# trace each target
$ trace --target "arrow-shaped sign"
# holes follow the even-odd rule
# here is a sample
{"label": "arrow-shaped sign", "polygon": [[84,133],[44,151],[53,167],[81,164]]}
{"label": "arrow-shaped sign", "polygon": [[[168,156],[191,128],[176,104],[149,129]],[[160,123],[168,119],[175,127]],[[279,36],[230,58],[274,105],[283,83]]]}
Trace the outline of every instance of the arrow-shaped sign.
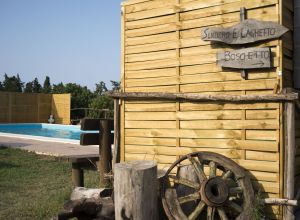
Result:
{"label": "arrow-shaped sign", "polygon": [[242,49],[230,51],[218,52],[217,57],[217,64],[222,67],[232,68],[239,69],[248,69],[267,68],[271,68],[271,52],[270,48],[244,48],[246,49]]}
{"label": "arrow-shaped sign", "polygon": [[214,41],[221,42],[229,44],[244,44],[256,42],[266,40],[279,38],[289,30],[287,28],[274,22],[259,21],[254,19],[247,19],[236,25],[229,28],[209,27],[201,29],[201,36],[202,40],[207,41]]}

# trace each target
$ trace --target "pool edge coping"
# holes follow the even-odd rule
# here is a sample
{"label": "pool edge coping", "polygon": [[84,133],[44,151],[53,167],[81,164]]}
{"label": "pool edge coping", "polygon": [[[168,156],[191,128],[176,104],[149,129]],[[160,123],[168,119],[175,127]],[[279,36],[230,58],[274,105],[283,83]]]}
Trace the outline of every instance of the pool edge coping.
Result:
{"label": "pool edge coping", "polygon": [[[16,134],[0,132],[0,137],[8,137],[24,139],[34,140],[39,141],[48,142],[52,142],[68,144],[80,145],[80,141],[78,140],[74,140],[58,138],[44,137],[40,136],[26,135]],[[96,146],[98,145],[94,145],[92,146]]]}

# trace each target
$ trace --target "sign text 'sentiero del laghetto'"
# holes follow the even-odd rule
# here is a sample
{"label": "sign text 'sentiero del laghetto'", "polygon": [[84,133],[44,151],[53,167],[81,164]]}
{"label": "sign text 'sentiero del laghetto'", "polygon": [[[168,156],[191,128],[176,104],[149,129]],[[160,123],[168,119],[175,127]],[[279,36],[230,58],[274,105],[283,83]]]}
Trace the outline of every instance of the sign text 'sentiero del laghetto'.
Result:
{"label": "sign text 'sentiero del laghetto'", "polygon": [[228,28],[211,27],[203,28],[201,31],[201,36],[202,40],[207,41],[214,41],[221,42],[229,44],[244,44],[256,42],[265,40],[274,39],[278,38],[289,30],[283,26],[273,22],[260,21],[252,19],[248,19],[232,27]]}

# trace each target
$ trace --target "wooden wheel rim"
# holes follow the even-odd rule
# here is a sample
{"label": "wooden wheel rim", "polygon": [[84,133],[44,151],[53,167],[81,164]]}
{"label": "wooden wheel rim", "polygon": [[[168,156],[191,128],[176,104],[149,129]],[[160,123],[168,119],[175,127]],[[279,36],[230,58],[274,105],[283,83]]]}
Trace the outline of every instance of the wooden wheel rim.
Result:
{"label": "wooden wheel rim", "polygon": [[[242,212],[234,220],[248,220],[252,219],[253,206],[254,200],[254,193],[250,178],[246,173],[245,170],[236,163],[230,159],[219,154],[214,153],[210,152],[196,152],[183,156],[173,163],[166,173],[161,190],[163,206],[167,216],[171,220],[180,220],[197,219],[195,218],[189,218],[183,211],[178,200],[177,196],[176,191],[166,193],[168,190],[167,186],[168,184],[168,179],[171,172],[175,167],[183,161],[191,158],[198,157],[199,161],[207,163],[208,161],[212,161],[219,165],[218,168],[225,172],[230,171],[234,174],[235,178],[240,186],[243,190],[242,194],[243,198]],[[218,211],[220,218],[225,220],[228,219],[222,206],[222,203]],[[198,206],[204,203],[208,206],[208,209],[211,208],[210,203],[209,206],[201,197],[201,201]],[[199,190],[199,194],[201,195],[201,189],[203,184],[201,183]],[[173,204],[169,203],[171,196],[174,202]],[[220,216],[223,215],[223,217]]]}

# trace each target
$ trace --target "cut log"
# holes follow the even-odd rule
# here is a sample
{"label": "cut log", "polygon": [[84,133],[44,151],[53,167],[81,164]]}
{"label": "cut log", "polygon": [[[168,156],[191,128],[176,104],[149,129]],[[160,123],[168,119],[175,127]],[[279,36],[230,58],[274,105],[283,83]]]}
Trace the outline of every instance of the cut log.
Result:
{"label": "cut log", "polygon": [[132,161],[125,163],[120,163],[115,165],[114,176],[114,188],[115,210],[115,219],[118,220],[130,219],[147,220],[158,220],[157,199],[157,164],[153,161]]}
{"label": "cut log", "polygon": [[291,206],[296,206],[298,205],[298,201],[296,200],[283,199],[273,198],[267,198],[262,200],[262,204],[272,205],[276,205]]}

